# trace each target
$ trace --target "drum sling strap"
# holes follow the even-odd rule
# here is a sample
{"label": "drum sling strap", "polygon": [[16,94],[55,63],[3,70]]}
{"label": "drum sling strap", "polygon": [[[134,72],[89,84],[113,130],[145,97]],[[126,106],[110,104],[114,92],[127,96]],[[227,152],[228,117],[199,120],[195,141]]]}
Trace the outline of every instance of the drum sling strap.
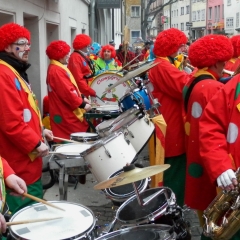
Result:
{"label": "drum sling strap", "polygon": [[206,74],[202,74],[204,75],[201,75],[195,78],[191,84],[190,85],[186,93],[184,100],[184,106],[186,113],[187,111],[189,99],[195,85],[199,82],[203,80],[215,79],[210,75]]}
{"label": "drum sling strap", "polygon": [[88,59],[85,55],[78,51],[73,51],[81,55],[87,63],[92,73],[90,76],[84,76],[85,80],[86,79],[92,78],[95,74],[95,69],[91,59]]}

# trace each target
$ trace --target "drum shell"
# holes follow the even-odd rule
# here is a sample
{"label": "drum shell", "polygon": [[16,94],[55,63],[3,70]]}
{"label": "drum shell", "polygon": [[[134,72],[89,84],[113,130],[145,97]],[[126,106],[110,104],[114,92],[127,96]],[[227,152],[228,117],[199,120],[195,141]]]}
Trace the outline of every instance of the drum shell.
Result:
{"label": "drum shell", "polygon": [[85,160],[90,170],[95,177],[98,182],[100,182],[108,179],[110,175],[126,166],[126,164],[131,164],[131,163],[136,155],[136,152],[134,148],[131,143],[126,141],[122,132],[112,133],[107,137],[103,138],[96,143],[90,148],[85,151],[81,155]]}
{"label": "drum shell", "polygon": [[[128,240],[132,240],[136,239],[141,240],[152,240],[150,239],[166,240],[175,239],[175,235],[173,231],[171,226],[165,225],[155,224],[157,225],[147,225],[131,227],[112,232],[102,236],[96,239],[97,240],[122,240],[120,239]],[[158,235],[154,238],[149,238],[151,237],[146,235],[151,232],[154,235]]]}
{"label": "drum shell", "polygon": [[112,128],[113,124],[113,119],[108,119],[110,120],[106,120],[102,122],[96,126],[96,130],[99,136],[103,137],[107,137],[109,134],[109,130]]}
{"label": "drum shell", "polygon": [[[93,230],[96,223],[96,219],[92,211],[88,208],[80,204],[63,201],[49,201],[59,207],[65,209],[64,214],[69,214],[60,219],[43,222],[33,223],[25,225],[13,225],[9,227],[9,231],[11,235],[14,239],[20,240],[41,239],[56,240],[56,235],[58,240],[63,239],[67,240],[76,239],[82,239],[89,240],[94,239],[94,234]],[[29,219],[51,218],[59,216],[59,210],[39,203],[21,209],[17,212],[11,217],[10,222],[15,221],[19,221]],[[73,221],[75,222],[77,217],[83,222],[81,227],[77,227],[78,224],[73,224]],[[24,231],[27,233],[20,233],[20,231]],[[52,234],[55,233],[55,235],[51,237]],[[84,231],[82,227],[82,226],[84,225]],[[70,220],[72,217],[72,222]],[[74,212],[74,215],[71,213]],[[83,231],[81,232],[81,228]]]}
{"label": "drum shell", "polygon": [[[132,185],[131,183],[129,184],[118,187],[112,188],[114,189],[109,188],[104,190],[105,195],[113,201],[115,202],[122,203],[126,201],[129,198],[135,195],[135,193]],[[135,183],[137,186],[138,192],[140,193],[144,191],[148,186],[151,180],[150,178],[146,178],[141,180],[140,179],[140,184]],[[110,176],[109,178],[115,177],[122,173],[124,171],[120,170]],[[122,191],[123,187],[124,188],[131,191],[127,191],[126,193],[126,190]]]}

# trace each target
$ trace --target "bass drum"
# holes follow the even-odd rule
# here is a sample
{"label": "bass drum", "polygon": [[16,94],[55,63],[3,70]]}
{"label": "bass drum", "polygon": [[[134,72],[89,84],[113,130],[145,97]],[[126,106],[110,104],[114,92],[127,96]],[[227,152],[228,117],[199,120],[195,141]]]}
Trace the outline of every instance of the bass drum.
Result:
{"label": "bass drum", "polygon": [[[117,105],[119,100],[124,96],[128,88],[128,84],[124,82],[125,83],[120,84],[111,90],[105,93],[106,88],[110,87],[110,86],[119,81],[122,77],[120,74],[115,74],[111,72],[105,72],[101,74],[100,74],[94,78],[94,79],[90,84],[91,88],[95,90],[96,91],[96,95],[104,101],[112,104],[116,104]],[[99,99],[95,97],[92,97],[92,102],[95,103],[99,105],[103,105],[104,103]]]}

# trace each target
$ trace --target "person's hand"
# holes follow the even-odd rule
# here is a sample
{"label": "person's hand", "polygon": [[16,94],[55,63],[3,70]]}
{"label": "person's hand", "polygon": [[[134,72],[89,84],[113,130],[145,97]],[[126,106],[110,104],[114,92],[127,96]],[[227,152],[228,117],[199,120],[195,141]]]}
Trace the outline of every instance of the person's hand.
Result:
{"label": "person's hand", "polygon": [[235,186],[238,184],[235,173],[234,172],[232,169],[229,169],[224,172],[217,178],[217,182],[218,186],[227,191],[234,189],[234,185]]}
{"label": "person's hand", "polygon": [[36,156],[39,156],[43,157],[49,154],[49,149],[47,145],[42,142],[41,141],[41,145],[37,148],[36,149],[37,153],[38,151],[38,155]]}
{"label": "person's hand", "polygon": [[89,98],[88,100],[85,96],[83,100],[83,101],[89,104],[90,104]]}
{"label": "person's hand", "polygon": [[4,233],[6,232],[6,227],[7,229],[6,222],[4,216],[0,213],[0,231]]}
{"label": "person's hand", "polygon": [[90,104],[86,104],[84,108],[87,112],[91,110],[92,109]]}
{"label": "person's hand", "polygon": [[47,140],[48,141],[53,141],[53,134],[51,130],[45,129],[43,131],[43,138],[44,136]]}
{"label": "person's hand", "polygon": [[7,187],[14,191],[15,192],[10,194],[12,195],[16,195],[17,196],[21,195],[25,192],[27,192],[27,187],[25,181],[19,177],[14,174],[9,175],[5,180],[5,183]]}

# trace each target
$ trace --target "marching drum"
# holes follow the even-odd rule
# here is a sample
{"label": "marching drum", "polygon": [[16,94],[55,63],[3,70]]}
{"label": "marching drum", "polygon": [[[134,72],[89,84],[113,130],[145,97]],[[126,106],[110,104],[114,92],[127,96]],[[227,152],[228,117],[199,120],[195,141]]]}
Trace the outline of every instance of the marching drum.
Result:
{"label": "marching drum", "polygon": [[96,126],[96,130],[99,135],[99,136],[104,137],[109,135],[109,131],[112,127],[113,125],[113,121],[115,120],[111,119],[108,119],[110,120],[106,120],[102,122]]}
{"label": "marching drum", "polygon": [[59,240],[82,239],[91,240],[95,238],[94,230],[96,219],[92,211],[88,208],[82,205],[76,203],[72,203],[64,201],[53,201],[54,205],[64,209],[66,212],[61,212],[57,209],[38,203],[24,208],[14,214],[10,220],[10,222],[27,220],[34,219],[53,218],[58,217],[62,217],[62,218],[49,221],[32,223],[17,225],[13,225],[9,227],[10,234],[14,239],[23,240],[41,240],[45,239],[50,240]]}
{"label": "marching drum", "polygon": [[141,89],[137,88],[138,89],[134,89],[133,92],[130,92],[125,95],[119,100],[121,109],[124,111],[125,111],[133,107],[133,106],[137,104],[141,104],[143,105],[145,110],[149,110],[151,106],[149,97],[147,93],[146,88]]}
{"label": "marching drum", "polygon": [[173,231],[171,226],[165,225],[155,224],[157,225],[149,225],[139,226],[127,228],[109,233],[98,238],[95,240],[146,240],[173,240],[177,238],[175,238],[175,234]]}
{"label": "marching drum", "polygon": [[[106,89],[115,83],[119,81],[122,77],[120,74],[115,74],[111,72],[105,72],[95,77],[93,81],[92,81],[90,85],[92,89],[96,90],[96,95],[98,96],[104,101],[109,103],[110,102],[113,104],[117,104],[118,100],[122,97],[128,88],[128,84],[124,82],[120,84],[116,87],[106,93],[104,93]],[[97,98],[96,97],[92,97],[92,102],[103,106],[103,102]]]}
{"label": "marching drum", "polygon": [[98,134],[94,133],[82,132],[75,132],[77,133],[73,133],[70,135],[70,139],[75,141],[82,142],[93,142],[99,139],[99,138]]}
{"label": "marching drum", "polygon": [[126,164],[130,164],[133,160],[136,155],[136,151],[130,142],[126,140],[122,132],[116,132],[118,133],[113,133],[106,137],[101,139],[94,144],[87,150],[81,153],[81,155],[85,160],[89,169],[95,177],[98,182],[101,182],[109,178],[110,175],[126,166]]}
{"label": "marching drum", "polygon": [[[124,202],[131,197],[135,195],[135,192],[133,188],[133,186],[131,183],[125,185],[112,188],[108,188],[104,190],[105,193],[107,197],[111,199],[115,204],[116,205],[120,205]],[[151,180],[151,178],[146,178],[139,181],[135,182],[135,184],[139,193],[143,192],[148,186]],[[123,171],[124,170],[120,170],[110,176],[109,178],[115,177],[122,173]]]}

